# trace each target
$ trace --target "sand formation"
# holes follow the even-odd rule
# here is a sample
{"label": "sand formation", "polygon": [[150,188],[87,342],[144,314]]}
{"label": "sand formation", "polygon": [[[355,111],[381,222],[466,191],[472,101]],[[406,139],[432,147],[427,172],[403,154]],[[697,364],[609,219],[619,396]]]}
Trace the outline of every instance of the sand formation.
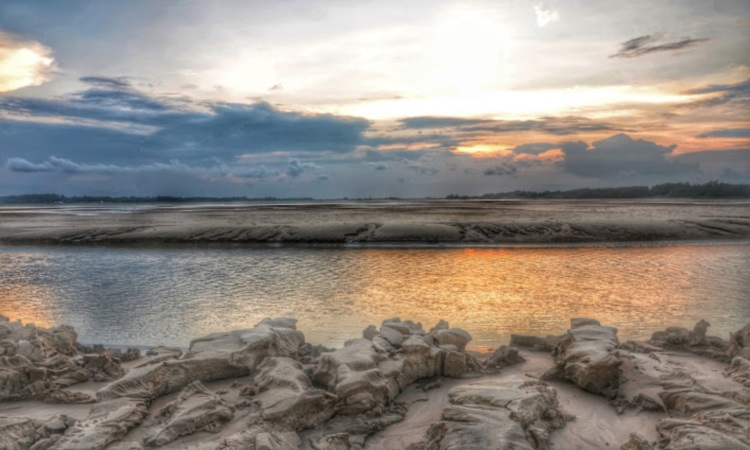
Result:
{"label": "sand formation", "polygon": [[70,244],[242,243],[343,244],[424,243],[483,244],[533,244],[599,242],[715,240],[750,239],[750,222],[747,202],[655,201],[447,201],[431,200],[427,201],[315,202],[186,206],[182,205],[152,206],[126,214],[109,211],[112,206],[92,207],[58,206],[34,208],[22,207],[0,207],[0,243],[11,244],[47,243]]}
{"label": "sand formation", "polygon": [[362,337],[348,341],[343,348],[333,350],[306,343],[293,318],[265,319],[252,328],[212,334],[191,342],[188,352],[164,348],[151,349],[143,358],[137,350],[122,351],[80,346],[73,328],[65,326],[49,329],[12,322],[0,315],[0,449],[124,449],[165,448],[285,450],[298,448],[327,450],[385,448],[418,450],[479,449],[623,448],[628,450],[665,449],[750,449],[750,323],[727,340],[706,334],[709,324],[701,320],[692,331],[678,327],[655,333],[649,342],[619,342],[616,329],[590,319],[573,319],[566,335],[545,337],[513,335],[510,346],[501,346],[494,354],[480,355],[465,351],[471,335],[442,321],[427,332],[419,323],[395,318],[365,329]]}

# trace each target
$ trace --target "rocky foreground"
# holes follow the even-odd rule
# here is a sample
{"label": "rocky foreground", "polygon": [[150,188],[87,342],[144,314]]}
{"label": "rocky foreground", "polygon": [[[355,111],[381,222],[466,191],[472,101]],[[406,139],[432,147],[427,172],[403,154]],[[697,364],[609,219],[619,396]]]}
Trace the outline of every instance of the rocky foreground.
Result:
{"label": "rocky foreground", "polygon": [[694,329],[672,328],[654,334],[649,342],[619,342],[616,329],[590,319],[571,319],[571,329],[565,335],[547,337],[516,335],[491,355],[466,352],[471,335],[442,321],[427,332],[419,323],[395,318],[365,329],[362,336],[335,350],[308,344],[292,318],[265,319],[252,328],[213,334],[192,341],[185,355],[178,349],[156,348],[145,353],[80,346],[75,331],[68,326],[46,329],[0,317],[0,449],[95,449],[130,450],[153,448],[280,450],[303,448],[325,450],[364,449],[532,449],[619,448],[628,450],[667,449],[750,449],[750,324],[725,339],[707,335],[708,323],[701,320]]}

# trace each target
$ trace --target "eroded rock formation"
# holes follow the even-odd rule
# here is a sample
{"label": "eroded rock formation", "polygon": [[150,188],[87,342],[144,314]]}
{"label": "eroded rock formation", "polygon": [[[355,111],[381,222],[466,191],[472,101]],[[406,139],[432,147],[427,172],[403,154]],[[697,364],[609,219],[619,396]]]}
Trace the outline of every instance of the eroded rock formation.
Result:
{"label": "eroded rock formation", "polygon": [[[500,346],[493,354],[473,355],[465,350],[472,336],[442,321],[426,333],[420,323],[394,318],[364,329],[363,337],[334,350],[306,343],[293,318],[265,319],[252,328],[213,334],[193,341],[184,356],[178,349],[154,348],[141,358],[134,353],[111,351],[100,346],[80,347],[70,327],[49,330],[2,320],[0,390],[24,409],[25,400],[96,401],[94,405],[72,405],[71,415],[51,414],[47,418],[27,417],[0,403],[0,449],[127,450],[194,447],[201,450],[293,449],[362,450],[374,439],[382,448],[439,449],[480,449],[621,448],[628,450],[750,448],[750,362],[744,356],[750,339],[750,324],[723,341],[706,334],[709,324],[702,320],[691,330],[671,327],[648,342],[618,343],[617,330],[590,319],[573,319],[566,335],[541,337],[514,335],[513,346]],[[572,414],[563,414],[559,405],[573,408]],[[99,387],[95,398],[85,394]]]}
{"label": "eroded rock formation", "polygon": [[563,415],[559,410],[556,391],[545,383],[536,381],[526,382],[480,382],[454,388],[448,393],[450,405],[444,409],[441,421],[431,425],[423,440],[410,446],[409,450],[486,449],[550,449],[550,431],[563,427],[565,423]]}
{"label": "eroded rock formation", "polygon": [[557,377],[565,379],[590,392],[612,398],[616,397],[620,381],[620,366],[622,362],[615,351],[619,344],[616,328],[601,326],[598,321],[591,319],[572,319],[571,328],[558,344],[555,350],[557,368],[547,376],[553,378]]}

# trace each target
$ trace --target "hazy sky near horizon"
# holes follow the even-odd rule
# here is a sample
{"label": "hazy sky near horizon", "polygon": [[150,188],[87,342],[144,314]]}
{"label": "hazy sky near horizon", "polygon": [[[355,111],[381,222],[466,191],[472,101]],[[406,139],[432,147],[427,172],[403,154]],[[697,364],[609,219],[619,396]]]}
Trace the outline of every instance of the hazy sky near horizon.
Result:
{"label": "hazy sky near horizon", "polygon": [[400,1],[174,1],[4,0],[0,5],[0,195],[39,192],[104,195],[212,195],[348,197],[421,196],[659,183],[666,181],[750,181],[750,3],[746,0],[684,0],[609,2],[586,0]]}

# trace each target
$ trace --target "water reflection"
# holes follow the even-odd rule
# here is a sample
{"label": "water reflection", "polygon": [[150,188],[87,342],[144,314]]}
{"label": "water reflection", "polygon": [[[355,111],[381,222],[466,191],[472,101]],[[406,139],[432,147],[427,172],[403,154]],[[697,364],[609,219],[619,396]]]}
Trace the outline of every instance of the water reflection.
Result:
{"label": "water reflection", "polygon": [[532,333],[563,332],[570,317],[589,316],[620,328],[621,337],[645,337],[652,331],[668,325],[690,326],[703,316],[712,323],[711,333],[725,335],[750,320],[750,244],[610,248],[418,249],[245,248],[122,248],[12,247],[0,248],[0,313],[45,326],[66,323],[76,326],[81,341],[149,345],[186,345],[190,339],[213,331],[251,326],[265,316],[295,315],[309,341],[335,345],[360,334],[365,325],[395,316],[421,321],[427,329],[441,318],[473,332],[475,349],[494,347],[506,341],[510,332]]}

